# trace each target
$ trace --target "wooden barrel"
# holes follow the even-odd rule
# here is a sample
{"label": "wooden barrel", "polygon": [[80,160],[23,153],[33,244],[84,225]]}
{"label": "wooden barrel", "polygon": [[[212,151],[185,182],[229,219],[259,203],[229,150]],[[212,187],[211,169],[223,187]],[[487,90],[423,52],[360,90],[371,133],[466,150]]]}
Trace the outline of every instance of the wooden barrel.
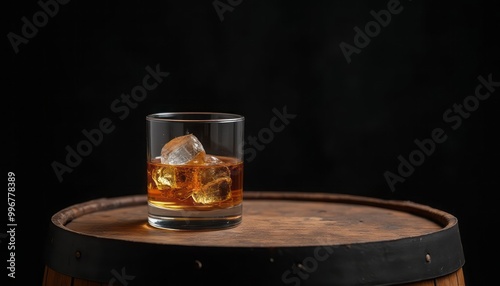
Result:
{"label": "wooden barrel", "polygon": [[53,215],[47,241],[44,286],[109,285],[297,285],[407,285],[416,286],[465,285],[463,272],[464,256],[456,217],[443,211],[408,201],[396,201],[340,194],[284,192],[254,192],[246,191],[242,223],[234,228],[211,231],[174,231],[151,228],[147,223],[147,203],[145,195],[98,199],[71,206]]}

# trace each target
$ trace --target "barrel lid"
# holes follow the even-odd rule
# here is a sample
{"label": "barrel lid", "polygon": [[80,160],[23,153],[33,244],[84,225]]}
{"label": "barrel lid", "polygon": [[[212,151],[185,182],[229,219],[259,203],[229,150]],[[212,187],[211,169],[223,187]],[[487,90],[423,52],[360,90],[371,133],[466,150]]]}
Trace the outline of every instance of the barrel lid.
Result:
{"label": "barrel lid", "polygon": [[52,216],[46,251],[46,265],[57,271],[73,277],[106,283],[121,278],[129,285],[153,285],[159,280],[158,285],[184,285],[197,282],[203,284],[211,282],[222,285],[392,285],[436,278],[455,272],[463,266],[464,259],[457,218],[441,210],[409,201],[387,200],[343,194],[291,192],[264,192],[245,191],[242,223],[234,228],[212,231],[172,231],[153,228],[147,224],[147,196],[139,195],[97,199],[65,208]]}

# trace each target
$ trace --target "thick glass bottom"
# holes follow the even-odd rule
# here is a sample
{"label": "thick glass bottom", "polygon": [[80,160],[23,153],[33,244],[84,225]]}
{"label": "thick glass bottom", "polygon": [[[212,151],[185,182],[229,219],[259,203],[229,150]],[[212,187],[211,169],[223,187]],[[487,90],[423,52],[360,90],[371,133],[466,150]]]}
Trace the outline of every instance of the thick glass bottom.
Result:
{"label": "thick glass bottom", "polygon": [[231,208],[223,209],[218,209],[206,211],[186,210],[164,209],[151,204],[148,204],[148,222],[151,226],[162,229],[181,230],[212,230],[229,228],[236,226],[241,223],[242,217],[242,205],[235,206]]}

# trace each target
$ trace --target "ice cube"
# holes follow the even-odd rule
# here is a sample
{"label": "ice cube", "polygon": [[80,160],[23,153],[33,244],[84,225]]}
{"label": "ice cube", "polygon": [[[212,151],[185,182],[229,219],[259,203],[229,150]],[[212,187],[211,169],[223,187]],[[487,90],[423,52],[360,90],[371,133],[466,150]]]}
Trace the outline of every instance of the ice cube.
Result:
{"label": "ice cube", "polygon": [[182,165],[194,160],[199,160],[205,158],[205,151],[201,143],[197,137],[192,134],[188,134],[186,135],[177,137],[171,140],[164,145],[161,151],[161,164],[178,165]]}
{"label": "ice cube", "polygon": [[206,204],[210,204],[220,202],[227,200],[231,198],[231,178],[226,177],[222,177],[208,182],[207,184],[202,185],[202,189],[192,193],[193,200],[197,203]]}
{"label": "ice cube", "polygon": [[220,166],[212,166],[203,168],[198,171],[199,175],[199,181],[202,186],[220,178],[230,178],[230,171],[228,167],[223,165],[218,165]]}
{"label": "ice cube", "polygon": [[230,175],[230,171],[228,167],[224,166],[214,166],[212,167],[200,169],[198,173],[198,177],[201,187],[201,189],[196,190],[192,195],[193,199],[196,203],[209,204],[220,202],[227,200],[231,198],[231,185],[232,181]]}
{"label": "ice cube", "polygon": [[160,167],[157,167],[152,169],[151,177],[154,182],[156,186],[159,190],[164,190],[173,188],[175,185],[175,171],[172,167],[168,166],[162,167],[164,166]]}
{"label": "ice cube", "polygon": [[162,193],[164,197],[172,199],[184,200],[191,196],[192,192],[198,187],[198,174],[191,168],[166,165],[156,168],[152,172],[151,177],[157,187]]}

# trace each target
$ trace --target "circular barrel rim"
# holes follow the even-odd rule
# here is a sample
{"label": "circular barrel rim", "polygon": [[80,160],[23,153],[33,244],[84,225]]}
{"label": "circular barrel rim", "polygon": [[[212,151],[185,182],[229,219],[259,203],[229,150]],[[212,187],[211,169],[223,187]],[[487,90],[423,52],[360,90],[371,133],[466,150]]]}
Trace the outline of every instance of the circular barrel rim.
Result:
{"label": "circular barrel rim", "polygon": [[[147,253],[166,253],[174,260],[166,263],[173,272],[188,272],[190,279],[207,279],[212,275],[205,271],[214,265],[231,270],[234,275],[245,276],[245,266],[254,268],[261,275],[253,275],[249,285],[274,281],[286,285],[294,282],[313,283],[310,285],[392,285],[438,278],[459,271],[465,262],[458,225],[458,218],[444,211],[410,201],[389,200],[345,194],[261,191],[245,191],[243,200],[287,200],[331,202],[374,206],[411,213],[433,221],[442,227],[440,230],[416,237],[408,237],[395,240],[341,245],[274,247],[232,247],[226,250],[219,247],[199,247],[162,244],[152,244],[104,238],[74,232],[65,226],[75,218],[90,213],[147,203],[147,197],[143,195],[135,195],[111,198],[103,198],[80,203],[61,210],[52,216],[45,252],[46,266],[69,276],[82,279],[90,279],[105,283],[117,277],[116,273],[146,273],[154,270],[147,263],[140,265],[133,259]],[[146,278],[129,275],[136,283],[143,283]],[[234,259],[238,257],[246,259],[237,266]],[[129,256],[113,255],[126,250]],[[329,258],[319,264],[320,256]],[[213,276],[214,282],[222,283]],[[91,256],[86,253],[100,253]],[[314,269],[314,275],[310,275]]]}

